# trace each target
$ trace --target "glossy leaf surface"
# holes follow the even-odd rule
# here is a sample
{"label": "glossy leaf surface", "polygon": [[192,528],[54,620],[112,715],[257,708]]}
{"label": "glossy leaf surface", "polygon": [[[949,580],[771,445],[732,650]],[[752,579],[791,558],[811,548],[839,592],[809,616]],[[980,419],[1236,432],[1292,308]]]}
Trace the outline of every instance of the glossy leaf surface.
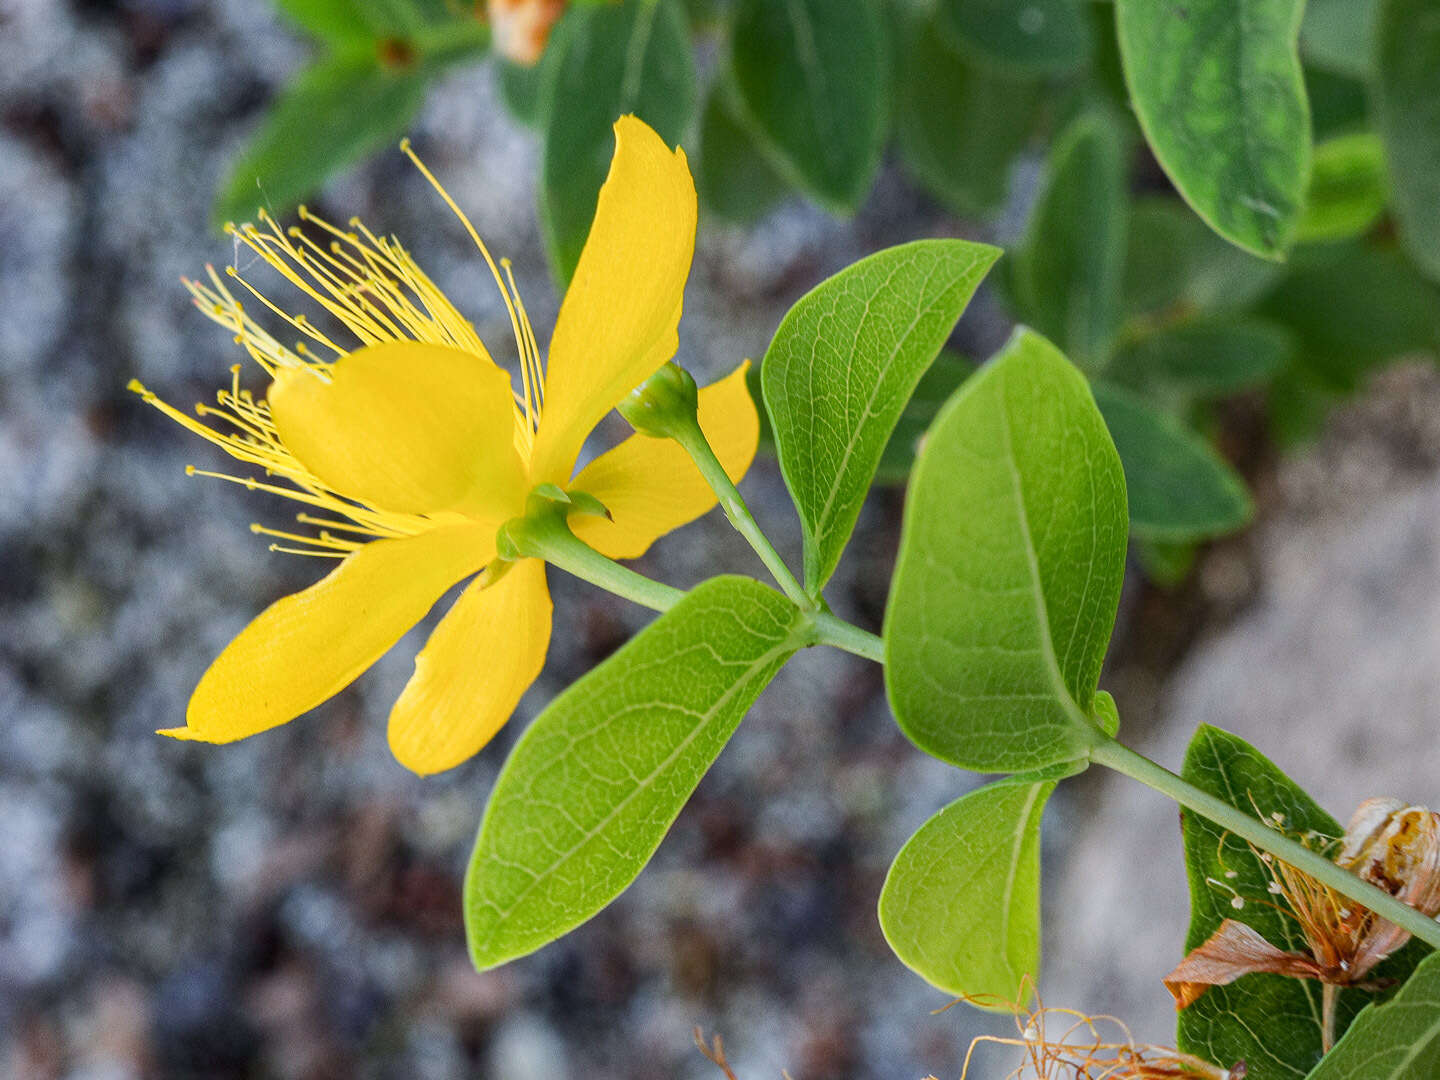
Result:
{"label": "glossy leaf surface", "polygon": [[1040,958],[1040,820],[1055,783],[1011,779],[988,785],[959,798],[927,821],[906,843],[891,865],[879,902],[880,924],[890,946],[904,963],[937,988],[956,995],[990,995],[1009,1002],[1020,996],[1022,978],[1038,979]]}
{"label": "glossy leaf surface", "polygon": [[515,746],[490,796],[465,882],[465,919],[472,960],[481,969],[527,954],[589,919],[619,894],[644,867],[690,795],[761,691],[799,645],[799,613],[787,600],[750,579],[726,577],[705,582],[550,704]]}
{"label": "glossy leaf surface", "polygon": [[881,251],[848,267],[801,298],[780,322],[762,365],[764,396],[781,467],[804,528],[806,587],[817,594],[835,569],[895,426],[915,386],[935,358],[979,284],[1000,253],[995,247],[958,240],[922,240]]}
{"label": "glossy leaf surface", "polygon": [[908,490],[900,551],[885,620],[887,690],[899,725],[917,746],[940,759],[977,771],[1020,771],[1081,759],[1099,734],[1094,719],[1095,686],[1113,625],[1125,560],[1128,521],[1121,464],[1084,377],[1044,338],[1022,327],[1002,352],[970,379],[943,409],[925,440]]}
{"label": "glossy leaf surface", "polygon": [[1277,259],[1290,245],[1303,206],[1310,161],[1310,118],[1296,45],[1304,0],[1116,0],[1117,24],[1126,77],[1138,119],[1159,162],[1186,200],[1215,230],[1241,248]]}

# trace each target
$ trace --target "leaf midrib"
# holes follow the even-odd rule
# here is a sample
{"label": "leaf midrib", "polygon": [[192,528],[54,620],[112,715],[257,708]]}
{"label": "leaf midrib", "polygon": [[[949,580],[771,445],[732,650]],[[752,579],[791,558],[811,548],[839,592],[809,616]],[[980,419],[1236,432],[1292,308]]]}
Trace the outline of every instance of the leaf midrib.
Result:
{"label": "leaf midrib", "polygon": [[1004,438],[1006,467],[1010,476],[1018,523],[1021,530],[1024,550],[1032,584],[1031,591],[1039,624],[1041,651],[1054,694],[1069,718],[1082,730],[1091,723],[1073,698],[1060,670],[1054,648],[1047,604],[1040,575],[1038,560],[1024,499],[1023,482],[1017,465],[1008,409],[1004,398],[1005,380],[1002,372],[999,389],[1001,400],[997,410]]}

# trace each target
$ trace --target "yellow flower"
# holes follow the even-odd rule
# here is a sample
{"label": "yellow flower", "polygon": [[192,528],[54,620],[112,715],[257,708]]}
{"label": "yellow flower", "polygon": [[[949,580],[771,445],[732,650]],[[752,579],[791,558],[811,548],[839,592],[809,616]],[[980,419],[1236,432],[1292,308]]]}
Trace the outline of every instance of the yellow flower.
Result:
{"label": "yellow flower", "polygon": [[[272,381],[263,401],[240,387],[239,366],[215,406],[196,406],[197,420],[132,383],[148,402],[241,461],[265,470],[266,480],[203,472],[291,498],[308,508],[298,519],[318,532],[308,534],[251,526],[277,539],[276,549],[342,560],[317,584],[273,604],[245,628],[205,672],[189,703],[185,726],[162,734],[215,743],[233,741],[287,722],[335,695],[377,660],[456,583],[474,576],[429,638],[389,719],[389,743],[399,761],[419,774],[435,773],[467,760],[492,738],[542,668],[552,625],[544,562],[524,558],[496,577],[481,572],[496,555],[496,529],[524,512],[527,493],[546,483],[596,496],[613,516],[575,518],[575,534],[610,558],[636,558],[657,538],[712,508],[716,498],[678,444],[635,434],[571,476],[586,436],[618,401],[672,357],[694,242],[697,200],[685,157],[634,116],[615,124],[616,149],[588,239],[558,317],[545,364],[507,264],[503,276],[469,222],[418,159],[411,157],[464,223],[504,295],[520,359],[519,393],[464,319],[395,240],[375,236],[356,221],[345,231],[300,211],[313,230],[281,230],[270,218],[231,231],[354,337],[351,347],[301,315],[287,315],[230,268],[229,275],[307,340],[291,350],[261,328],[212,268],[209,284],[187,282],[201,310],[231,331]],[[701,425],[732,479],[744,474],[757,448],[758,420],[744,384],[745,365],[700,393]]]}

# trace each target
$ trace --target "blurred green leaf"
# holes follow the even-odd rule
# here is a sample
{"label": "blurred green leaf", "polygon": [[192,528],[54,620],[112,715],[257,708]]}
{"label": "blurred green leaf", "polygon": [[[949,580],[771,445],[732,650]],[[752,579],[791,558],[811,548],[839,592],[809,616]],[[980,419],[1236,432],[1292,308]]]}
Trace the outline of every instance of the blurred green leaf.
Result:
{"label": "blurred green leaf", "polygon": [[1022,317],[1063,346],[1082,368],[1097,369],[1107,360],[1118,327],[1126,242],[1125,180],[1121,138],[1113,122],[1102,112],[1082,114],[1058,139],[1050,155],[1046,179],[1021,245],[1013,254],[1010,281]]}
{"label": "blurred green leaf", "polygon": [[1409,353],[1433,353],[1440,344],[1440,295],[1397,253],[1351,242],[1298,252],[1290,271],[1258,306],[1258,311],[1293,329],[1300,341],[1299,361],[1305,369],[1334,389],[1351,390],[1365,373],[1381,363]]}
{"label": "blurred green leaf", "polygon": [[1194,567],[1198,550],[1197,543],[1192,541],[1171,541],[1137,538],[1135,549],[1137,560],[1145,575],[1151,582],[1164,587],[1176,586],[1185,579]]}
{"label": "blurred green leaf", "polygon": [[702,114],[699,158],[696,168],[696,181],[699,194],[706,207],[724,219],[743,224],[754,223],[784,197],[789,187],[758,145],[753,134],[738,115],[732,89],[721,80],[712,87]]}
{"label": "blurred green leaf", "polygon": [[541,218],[553,270],[560,283],[568,283],[585,243],[614,148],[613,125],[620,116],[633,113],[646,122],[669,144],[679,143],[695,113],[696,77],[687,22],[679,0],[623,0],[619,3],[572,5],[552,32],[544,65],[539,111],[545,122],[541,188]]}
{"label": "blurred green leaf", "polygon": [[934,239],[917,241],[878,252],[834,275],[797,301],[778,326],[762,365],[764,396],[782,472],[803,524],[806,588],[814,596],[831,576],[845,547],[893,429],[919,379],[934,360],[984,276],[1001,253],[994,247],[961,240]]}
{"label": "blurred green leaf", "polygon": [[1047,340],[1021,327],[1006,346],[955,394],[934,423],[917,460],[906,501],[900,548],[885,619],[887,690],[899,726],[920,749],[952,764],[979,771],[1018,771],[1080,760],[1097,737],[1096,682],[1114,623],[1125,560],[1128,520],[1121,464],[1083,375]]}
{"label": "blurred green leaf", "polygon": [[382,66],[372,48],[332,55],[305,71],[281,93],[224,183],[214,211],[217,223],[250,218],[261,204],[277,215],[286,213],[315,190],[334,171],[399,138],[421,104],[431,69],[420,62],[400,71]]}
{"label": "blurred green leaf", "polygon": [[1277,374],[1266,390],[1269,433],[1281,448],[1293,448],[1312,441],[1319,435],[1329,411],[1340,399],[1339,393],[1332,387],[1318,380],[1298,363],[1292,363]]}
{"label": "blurred green leaf", "polygon": [[1305,68],[1306,93],[1310,103],[1313,136],[1317,141],[1338,135],[1367,130],[1369,126],[1369,108],[1366,85],[1358,80],[1316,68]]}
{"label": "blurred green leaf", "polygon": [[1160,312],[1186,301],[1193,251],[1201,236],[1210,232],[1183,203],[1171,197],[1154,195],[1135,198],[1129,206],[1125,262],[1122,278],[1122,309],[1127,318]]}
{"label": "blurred green leaf", "polygon": [[1255,317],[1214,315],[1172,325],[1142,337],[1120,351],[1105,372],[1106,379],[1142,392],[1159,393],[1174,391],[1187,398],[1217,398],[1261,384],[1275,374],[1294,356],[1296,341],[1283,326]]}
{"label": "blurred green leaf", "polygon": [[[1251,974],[1227,986],[1212,987],[1179,1014],[1179,1047],[1225,1066],[1243,1060],[1249,1065],[1247,1080],[1291,1080],[1306,1073],[1321,1058],[1320,987],[1317,982],[1267,974]],[[1185,858],[1191,898],[1191,922],[1186,941],[1187,951],[1204,943],[1228,917],[1247,923],[1279,949],[1309,952],[1298,922],[1267,892],[1272,879],[1266,866],[1248,844],[1197,814],[1183,814]],[[1243,812],[1263,819],[1282,814],[1284,828],[1295,837],[1310,831],[1333,838],[1343,834],[1339,824],[1253,746],[1218,728],[1202,726],[1192,739],[1182,771],[1182,778]],[[1341,990],[1337,1010],[1337,1030],[1344,1031],[1359,1008],[1374,996],[1360,989]],[[1378,971],[1404,979],[1423,953],[1424,946],[1411,945],[1397,954]]]}
{"label": "blurred green leaf", "polygon": [[488,802],[465,881],[464,910],[470,953],[476,966],[484,970],[533,951],[588,920],[624,890],[646,864],[693,791],[762,690],[801,644],[799,611],[790,602],[750,578],[721,577],[702,584],[550,704],[525,732],[508,758]]}
{"label": "blurred green leaf", "polygon": [[1131,532],[1138,537],[1174,542],[1204,539],[1229,533],[1245,525],[1252,514],[1252,504],[1242,478],[1211,446],[1172,417],[1151,407],[1141,398],[1106,383],[1097,383],[1092,389],[1124,468]]}
{"label": "blurred green leaf", "polygon": [[536,65],[526,66],[516,64],[497,56],[495,60],[495,74],[502,99],[512,116],[527,127],[543,131],[545,125],[541,110],[541,91],[545,75],[544,70],[546,58],[555,54],[548,49]]}
{"label": "blurred green leaf", "polygon": [[1300,32],[1300,50],[1307,63],[1344,75],[1363,80],[1369,77],[1374,61],[1378,0],[1307,0]]}
{"label": "blurred green leaf", "polygon": [[960,798],[929,819],[905,844],[892,863],[879,899],[879,921],[890,947],[905,964],[937,988],[955,995],[986,995],[1004,1002],[1019,1000],[1027,975],[1032,991],[1040,972],[1040,824],[1044,807],[1056,783],[1010,779],[987,785]]}
{"label": "blurred green leaf", "polygon": [[1383,138],[1394,191],[1394,207],[1405,249],[1429,277],[1440,280],[1440,3],[1435,0],[1382,0],[1380,7],[1376,77],[1372,83],[1377,129]]}
{"label": "blurred green leaf", "polygon": [[1366,131],[1333,138],[1316,146],[1306,207],[1297,231],[1297,240],[1301,242],[1325,242],[1351,238],[1367,232],[1383,214],[1388,200],[1388,187],[1383,148],[1379,138]]}
{"label": "blurred green leaf", "polygon": [[1308,1080],[1431,1080],[1440,1075],[1440,955],[1432,955],[1418,966],[1392,1001],[1383,1005],[1371,1005],[1356,1017],[1346,1034],[1310,1073]]}
{"label": "blurred green leaf", "polygon": [[1278,258],[1290,246],[1302,207],[1310,161],[1309,113],[1296,46],[1304,0],[1116,0],[1120,46],[1136,113],[1153,152],[1181,194],[1211,227],[1236,245],[1263,257]]}
{"label": "blurred green leaf", "polygon": [[887,116],[887,52],[879,6],[870,0],[738,0],[733,16],[730,64],[734,83],[753,127],[762,134],[792,180],[824,204],[839,211],[852,211],[867,194],[880,161]]}
{"label": "blurred green leaf", "polygon": [[1133,201],[1129,223],[1123,293],[1126,313],[1131,316],[1165,313],[1172,309],[1204,311],[1233,310],[1248,307],[1280,278],[1285,269],[1276,263],[1256,257],[1222,240],[1180,201],[1170,197],[1147,196]]}
{"label": "blurred green leaf", "polygon": [[895,117],[902,164],[951,210],[960,215],[985,213],[999,206],[1006,196],[1011,163],[1036,130],[1042,104],[1043,87],[1038,81],[1021,79],[974,64],[949,45],[933,23],[911,23],[902,29],[903,40],[898,62]]}
{"label": "blurred green leaf", "polygon": [[1034,74],[1064,74],[1082,66],[1089,57],[1090,33],[1076,0],[1029,0],[1022,4],[1009,0],[936,0],[941,24],[959,47],[992,64]]}
{"label": "blurred green leaf", "polygon": [[324,41],[339,44],[370,40],[385,33],[385,27],[376,24],[361,0],[276,0],[280,11],[295,24]]}

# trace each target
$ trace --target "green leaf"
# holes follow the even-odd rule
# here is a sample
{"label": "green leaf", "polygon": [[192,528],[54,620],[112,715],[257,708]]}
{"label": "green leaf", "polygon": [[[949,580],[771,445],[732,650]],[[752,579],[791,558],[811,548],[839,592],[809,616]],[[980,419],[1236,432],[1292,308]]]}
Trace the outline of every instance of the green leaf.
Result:
{"label": "green leaf", "polygon": [[1296,46],[1304,0],[1116,0],[1119,37],[1127,80],[1140,124],[1156,157],[1181,194],[1212,228],[1236,245],[1263,257],[1279,258],[1290,244],[1302,209],[1310,165],[1309,113]]}
{"label": "green leaf", "polygon": [[1290,271],[1258,307],[1258,311],[1290,327],[1300,338],[1300,361],[1309,373],[1336,389],[1352,389],[1364,374],[1379,364],[1408,353],[1433,352],[1440,346],[1440,295],[1396,252],[1348,243],[1298,253]]}
{"label": "green leaf", "polygon": [[1300,32],[1300,50],[1307,62],[1335,73],[1363,80],[1369,77],[1374,62],[1377,19],[1379,0],[1307,0]]}
{"label": "green leaf", "polygon": [[1395,211],[1406,250],[1430,277],[1440,279],[1440,4],[1433,0],[1383,0],[1380,6],[1376,76],[1372,84],[1377,129],[1384,140],[1390,175],[1393,181]]}
{"label": "green leaf", "polygon": [[[1227,1065],[1244,1059],[1249,1067],[1247,1080],[1291,1080],[1306,1073],[1321,1057],[1321,994],[1318,982],[1266,974],[1251,974],[1227,986],[1212,987],[1179,1015],[1179,1047],[1210,1061]],[[1192,905],[1186,950],[1198,947],[1229,917],[1250,925],[1277,948],[1308,953],[1298,922],[1267,892],[1272,876],[1248,844],[1197,814],[1186,812],[1182,816],[1186,865]],[[1263,821],[1278,813],[1291,836],[1312,831],[1328,838],[1342,835],[1342,827],[1260,752],[1236,736],[1210,726],[1201,726],[1190,742],[1181,776],[1202,790]],[[1377,978],[1406,978],[1426,948],[1412,943],[1376,970]],[[1364,990],[1341,990],[1337,1007],[1337,1031],[1344,1031],[1357,1011],[1374,996]]]}
{"label": "green leaf", "polygon": [[340,44],[359,41],[368,41],[384,33],[384,29],[376,24],[363,4],[354,0],[277,0],[277,5],[283,14],[298,26],[326,42]]}
{"label": "green leaf", "polygon": [[218,222],[250,218],[261,204],[277,215],[286,213],[320,186],[332,172],[397,139],[421,105],[427,80],[434,72],[430,66],[418,63],[400,70],[381,66],[372,47],[326,58],[304,72],[284,90],[232,170],[219,195],[214,213]]}
{"label": "green leaf", "polygon": [[852,211],[867,193],[880,162],[886,117],[887,53],[879,4],[862,0],[739,0],[733,15],[730,64],[735,86],[754,127],[763,135],[792,180],[824,204],[836,210]]}
{"label": "green leaf", "polygon": [[1173,542],[1139,539],[1135,547],[1136,558],[1147,578],[1152,582],[1163,587],[1177,586],[1187,577],[1194,566],[1197,554],[1197,544],[1193,542]]}
{"label": "green leaf", "polygon": [[544,118],[541,111],[541,91],[545,76],[545,58],[554,54],[547,50],[536,65],[524,66],[496,57],[494,68],[501,97],[512,116],[525,126],[539,130],[544,129]]}
{"label": "green leaf", "polygon": [[541,185],[541,218],[553,270],[562,284],[571,278],[591,226],[600,189],[607,174],[614,147],[613,124],[620,116],[633,113],[646,122],[670,145],[679,142],[692,119],[696,104],[695,73],[687,22],[678,0],[624,0],[616,4],[572,5],[552,33],[543,70],[539,109],[545,125]]}
{"label": "green leaf", "polygon": [[472,959],[480,970],[532,952],[592,917],[628,886],[651,857],[688,798],[759,694],[801,643],[801,615],[791,603],[750,579],[724,576],[701,584],[613,655],[555,699],[519,740],[501,772],[486,808],[464,886],[465,921]]}
{"label": "green leaf", "polygon": [[1099,383],[1094,386],[1095,398],[1124,467],[1131,530],[1137,537],[1175,542],[1202,539],[1232,532],[1248,522],[1253,508],[1242,479],[1211,446],[1170,416],[1151,408],[1144,400],[1114,386]]}
{"label": "green leaf", "polygon": [[900,416],[883,454],[876,474],[876,483],[885,484],[904,483],[908,478],[922,439],[943,406],[964,381],[974,372],[976,364],[968,358],[947,350],[943,350],[921,378]]}
{"label": "green leaf", "polygon": [[1305,210],[1298,228],[1297,239],[1302,242],[1324,242],[1347,239],[1367,232],[1383,214],[1389,197],[1383,147],[1377,136],[1366,131],[1331,138],[1317,146]]}
{"label": "green leaf", "polygon": [[1083,65],[1089,57],[1090,33],[1076,0],[1028,0],[1023,5],[1009,0],[938,0],[937,6],[941,24],[959,45],[989,63],[1033,74],[1065,74]]}
{"label": "green leaf", "polygon": [[1049,341],[1024,328],[946,404],[927,437],[912,476],[885,624],[887,690],[899,725],[920,750],[976,771],[1019,771],[1083,758],[1099,734],[1092,716],[1096,683],[1114,622],[1125,561],[1127,518],[1122,467],[1085,379]]}
{"label": "green leaf", "polygon": [[1280,371],[1297,349],[1294,337],[1282,326],[1256,317],[1215,315],[1172,325],[1133,342],[1118,353],[1105,374],[1106,379],[1145,393],[1177,392],[1187,398],[1213,398],[1228,395],[1261,384]]}
{"label": "green leaf", "polygon": [[977,65],[953,49],[933,23],[911,23],[903,30],[904,46],[900,53],[895,110],[898,142],[903,165],[949,209],[963,216],[991,211],[1005,201],[1012,162],[1036,130],[1043,101],[1043,86],[1035,80],[1025,80]]}
{"label": "green leaf", "polygon": [[1022,979],[1038,980],[1040,957],[1040,824],[1044,806],[1055,786],[1054,781],[1033,783],[1010,779],[988,785],[963,796],[932,817],[906,842],[891,866],[879,899],[879,923],[892,949],[905,964],[937,988],[955,995],[984,995],[1010,1003],[1022,997]]}
{"label": "green leaf", "polygon": [[782,319],[761,365],[764,395],[782,472],[803,524],[806,588],[816,596],[833,572],[850,535],[886,445],[912,391],[945,342],[981,280],[1001,253],[992,246],[957,240],[921,240],[881,251],[841,271],[801,298]]}
{"label": "green leaf", "polygon": [[1130,219],[1123,292],[1126,314],[1170,316],[1174,310],[1232,310],[1247,307],[1273,285],[1285,268],[1275,263],[1249,254],[1221,239],[1179,200],[1153,196],[1135,199]]}
{"label": "green leaf", "polygon": [[1102,113],[1090,112],[1077,119],[1057,141],[1050,158],[1046,181],[1012,265],[1011,281],[1016,301],[1026,319],[1061,345],[1084,368],[1098,368],[1108,356],[1119,324],[1125,249],[1124,169],[1121,140],[1114,124]]}
{"label": "green leaf", "polygon": [[1308,66],[1305,71],[1306,92],[1310,103],[1313,135],[1317,140],[1364,130],[1370,126],[1366,84],[1358,80]]}
{"label": "green leaf", "polygon": [[1422,961],[1393,1000],[1386,1004],[1369,1006],[1356,1017],[1347,1033],[1311,1073],[1307,1080],[1431,1080],[1440,1074],[1440,953]]}
{"label": "green leaf", "polygon": [[787,184],[761,149],[737,111],[732,89],[722,81],[713,85],[702,114],[700,136],[700,152],[695,175],[699,195],[706,207],[722,218],[741,224],[751,224],[772,208],[787,192]]}
{"label": "green leaf", "polygon": [[1106,691],[1097,691],[1092,705],[1091,716],[1104,733],[1113,738],[1118,734],[1120,722],[1117,705],[1112,695]]}

